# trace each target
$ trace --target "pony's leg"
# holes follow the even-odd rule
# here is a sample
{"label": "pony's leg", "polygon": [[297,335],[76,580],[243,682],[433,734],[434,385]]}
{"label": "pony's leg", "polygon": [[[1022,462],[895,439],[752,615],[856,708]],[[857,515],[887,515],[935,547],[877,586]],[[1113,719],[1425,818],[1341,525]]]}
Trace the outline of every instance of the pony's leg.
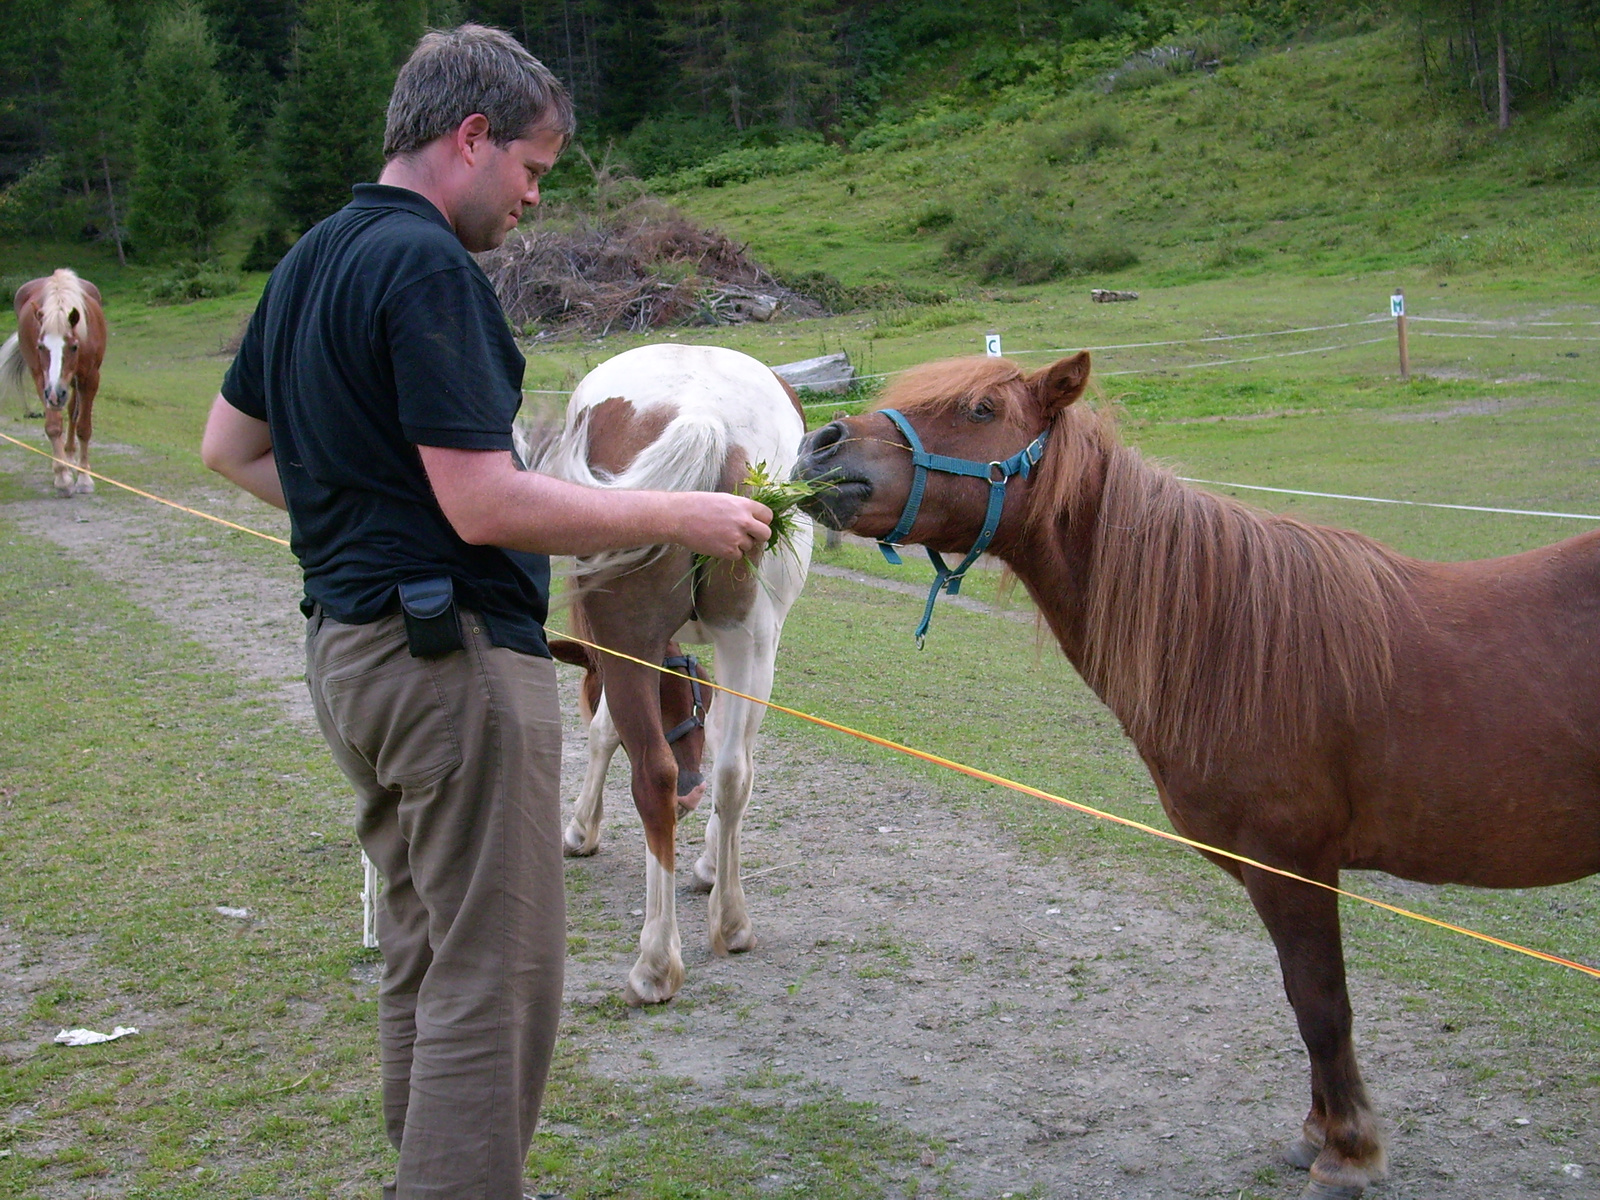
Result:
{"label": "pony's leg", "polygon": [[[721,825],[713,803],[704,834],[702,853],[693,865],[689,885],[694,892],[703,894],[712,891],[716,881],[717,845]],[[721,735],[720,717],[727,706],[724,702],[725,698],[717,698],[707,712],[704,744],[706,753],[715,761]]]}
{"label": "pony's leg", "polygon": [[[756,945],[739,873],[741,824],[753,783],[753,750],[766,708],[722,692],[716,703],[726,706],[718,716],[713,785],[715,828],[708,824],[707,849],[696,869],[697,876],[711,875],[715,880],[708,906],[708,922],[712,951],[719,954],[746,952]],[[768,604],[758,601],[748,620],[740,626],[714,631],[718,682],[735,690],[763,700],[771,695],[777,640],[781,625]]]}
{"label": "pony's leg", "polygon": [[78,472],[72,488],[73,494],[92,494],[95,490],[94,478],[87,473],[89,465],[89,443],[92,431],[92,410],[98,379],[94,377],[87,380],[80,379],[74,386],[72,409],[72,432],[77,442],[75,459]]}
{"label": "pony's leg", "polygon": [[600,837],[603,809],[603,790],[610,764],[621,742],[603,693],[587,732],[587,763],[585,775],[573,816],[563,833],[563,853],[569,857],[586,857],[596,853]]}
{"label": "pony's leg", "polygon": [[[1241,871],[1247,890],[1277,949],[1285,987],[1310,1059],[1312,1102],[1300,1139],[1285,1156],[1292,1163],[1309,1167],[1311,1178],[1305,1196],[1317,1200],[1347,1200],[1384,1175],[1386,1166],[1384,1145],[1355,1058],[1352,1037],[1352,1014],[1347,992],[1336,895],[1247,866]],[[1307,876],[1337,883],[1337,872],[1300,871]]]}
{"label": "pony's leg", "polygon": [[52,483],[58,495],[67,496],[71,494],[74,472],[68,453],[63,444],[65,439],[65,425],[63,408],[47,406],[45,410],[45,432],[50,443],[53,460],[52,467]]}
{"label": "pony's leg", "polygon": [[616,659],[604,666],[605,693],[617,728],[631,763],[633,797],[644,827],[646,844],[646,901],[639,956],[629,975],[624,998],[633,1005],[661,1003],[671,999],[683,985],[684,971],[675,907],[676,762],[660,728],[659,679],[655,670]]}

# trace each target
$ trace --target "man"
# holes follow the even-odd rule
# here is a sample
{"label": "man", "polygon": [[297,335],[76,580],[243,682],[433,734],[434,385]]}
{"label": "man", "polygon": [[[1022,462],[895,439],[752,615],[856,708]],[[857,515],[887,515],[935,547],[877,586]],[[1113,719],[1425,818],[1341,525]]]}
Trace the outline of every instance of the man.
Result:
{"label": "man", "polygon": [[380,182],[356,187],[352,203],[308,232],[274,271],[209,416],[201,452],[206,465],[291,515],[292,544],[304,571],[308,682],[323,735],[358,794],[357,835],[388,881],[378,929],[385,965],[379,1001],[385,1123],[400,1156],[396,1180],[384,1193],[405,1200],[521,1200],[522,1172],[555,1039],[565,942],[558,790],[560,733],[553,667],[544,641],[549,555],[668,542],[735,559],[768,540],[769,509],[728,493],[599,492],[516,469],[510,432],[524,367],[488,281],[468,254],[497,247],[530,204],[574,129],[570,99],[555,78],[507,34],[467,24],[424,37],[400,73],[389,105]]}

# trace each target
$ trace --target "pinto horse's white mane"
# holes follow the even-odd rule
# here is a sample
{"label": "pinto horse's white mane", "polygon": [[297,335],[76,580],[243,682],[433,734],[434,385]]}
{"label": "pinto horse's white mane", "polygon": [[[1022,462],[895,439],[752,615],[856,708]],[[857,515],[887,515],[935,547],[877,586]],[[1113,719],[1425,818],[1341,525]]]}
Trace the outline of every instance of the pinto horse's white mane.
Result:
{"label": "pinto horse's white mane", "polygon": [[[747,355],[720,347],[668,345],[643,346],[611,358],[584,378],[568,403],[566,427],[540,454],[531,469],[589,487],[674,491],[716,490],[730,449],[744,450],[748,463],[764,462],[775,477],[786,477],[797,457],[804,424],[772,370]],[[618,474],[593,468],[588,460],[591,411],[613,397],[627,400],[636,416],[666,407],[675,413],[660,435]],[[579,558],[578,574],[612,576],[644,566],[665,552],[666,546],[643,546]]]}

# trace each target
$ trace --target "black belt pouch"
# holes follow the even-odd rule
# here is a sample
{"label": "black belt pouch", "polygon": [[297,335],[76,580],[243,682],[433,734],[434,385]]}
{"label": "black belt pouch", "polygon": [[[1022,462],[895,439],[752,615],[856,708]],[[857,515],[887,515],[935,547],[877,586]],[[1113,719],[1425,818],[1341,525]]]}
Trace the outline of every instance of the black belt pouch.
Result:
{"label": "black belt pouch", "polygon": [[453,582],[449,575],[408,581],[399,585],[398,590],[411,655],[420,658],[438,657],[464,649],[453,593]]}

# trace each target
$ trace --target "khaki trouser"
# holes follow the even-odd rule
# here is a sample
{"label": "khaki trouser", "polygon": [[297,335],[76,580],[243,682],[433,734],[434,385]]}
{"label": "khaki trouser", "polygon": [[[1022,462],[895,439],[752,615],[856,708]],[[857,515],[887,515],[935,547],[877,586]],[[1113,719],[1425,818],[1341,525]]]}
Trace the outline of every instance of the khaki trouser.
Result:
{"label": "khaki trouser", "polygon": [[350,626],[317,616],[307,624],[307,678],[319,723],[338,764],[357,790],[357,836],[388,884],[377,917],[385,968],[378,1001],[386,1131],[400,1155],[395,1186],[384,1191],[400,1200],[521,1200],[524,1162],[536,1122],[558,1023],[565,944],[563,873],[559,817],[560,723],[553,662],[490,645],[479,620],[463,612],[465,651],[427,660],[410,657],[400,616]]}

